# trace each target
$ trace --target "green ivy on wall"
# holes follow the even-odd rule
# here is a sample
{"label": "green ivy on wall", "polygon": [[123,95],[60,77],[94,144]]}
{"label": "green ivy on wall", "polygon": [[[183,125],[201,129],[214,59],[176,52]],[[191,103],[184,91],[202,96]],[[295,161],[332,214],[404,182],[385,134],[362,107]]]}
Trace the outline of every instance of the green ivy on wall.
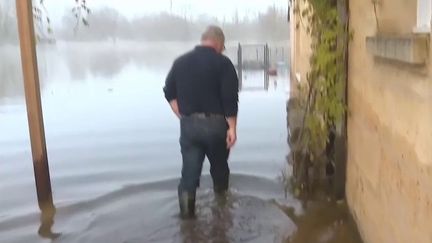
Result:
{"label": "green ivy on wall", "polygon": [[[336,128],[343,120],[346,109],[345,101],[346,67],[345,62],[346,58],[347,38],[351,35],[348,33],[347,25],[341,18],[340,11],[338,11],[338,1],[347,1],[345,0],[299,0],[304,2],[305,9],[294,8],[294,11],[297,15],[300,22],[310,36],[312,53],[310,57],[310,69],[306,77],[306,81],[299,84],[299,96],[300,106],[304,110],[303,123],[295,144],[295,149],[301,153],[294,153],[293,162],[298,165],[294,167],[294,179],[298,189],[304,189],[308,182],[308,175],[309,168],[317,168],[319,170],[326,166],[330,159],[326,149],[330,141],[331,133],[335,133]],[[295,26],[299,27],[299,23]]]}

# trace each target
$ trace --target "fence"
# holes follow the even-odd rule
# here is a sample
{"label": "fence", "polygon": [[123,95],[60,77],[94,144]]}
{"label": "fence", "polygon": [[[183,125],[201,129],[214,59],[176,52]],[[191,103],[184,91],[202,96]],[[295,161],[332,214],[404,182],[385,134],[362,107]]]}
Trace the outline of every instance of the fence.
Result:
{"label": "fence", "polygon": [[286,58],[288,57],[285,47],[277,46],[269,47],[268,43],[264,44],[243,44],[239,43],[236,47],[231,47],[226,50],[225,54],[229,57],[236,67],[239,79],[240,85],[240,89],[247,88],[247,84],[245,78],[245,72],[256,72],[254,73],[263,72],[262,85],[265,90],[268,90],[270,77],[270,74],[274,74],[278,63],[282,62],[286,62]]}

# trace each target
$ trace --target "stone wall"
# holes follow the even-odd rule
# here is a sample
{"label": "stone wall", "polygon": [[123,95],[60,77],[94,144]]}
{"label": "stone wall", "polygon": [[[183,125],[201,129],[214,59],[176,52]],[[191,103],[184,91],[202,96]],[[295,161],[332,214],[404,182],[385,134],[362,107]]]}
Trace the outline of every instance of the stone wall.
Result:
{"label": "stone wall", "polygon": [[291,96],[293,97],[297,95],[297,91],[296,87],[299,82],[306,82],[306,75],[310,67],[309,63],[309,59],[311,54],[311,39],[306,30],[308,22],[306,18],[301,17],[302,10],[306,8],[304,1],[300,1],[296,0],[298,1],[294,1],[294,5],[292,9],[291,30],[291,90]]}
{"label": "stone wall", "polygon": [[413,36],[413,29],[416,23],[416,0],[380,0],[375,14],[373,1],[350,0],[350,26],[354,34],[349,50],[348,110],[348,154],[346,194],[349,205],[365,242],[372,243],[432,243],[432,72],[430,40],[430,33],[422,34],[420,38],[426,38],[428,45],[422,49],[429,56],[424,64],[416,65],[395,60],[374,56],[372,52],[367,50],[366,38],[371,36],[408,37]]}

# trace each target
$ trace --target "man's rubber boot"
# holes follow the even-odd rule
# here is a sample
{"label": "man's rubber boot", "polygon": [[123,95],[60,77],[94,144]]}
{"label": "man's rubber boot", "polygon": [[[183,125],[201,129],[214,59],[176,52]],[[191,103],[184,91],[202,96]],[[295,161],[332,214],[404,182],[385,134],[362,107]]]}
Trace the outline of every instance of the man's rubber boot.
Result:
{"label": "man's rubber boot", "polygon": [[219,206],[225,206],[225,205],[227,202],[227,198],[228,194],[227,189],[223,188],[222,189],[220,188],[214,187],[214,193],[216,201],[217,202]]}
{"label": "man's rubber boot", "polygon": [[195,217],[195,195],[193,195],[187,192],[182,192],[180,193],[179,194],[179,201],[180,213],[180,217],[183,219],[190,219]]}

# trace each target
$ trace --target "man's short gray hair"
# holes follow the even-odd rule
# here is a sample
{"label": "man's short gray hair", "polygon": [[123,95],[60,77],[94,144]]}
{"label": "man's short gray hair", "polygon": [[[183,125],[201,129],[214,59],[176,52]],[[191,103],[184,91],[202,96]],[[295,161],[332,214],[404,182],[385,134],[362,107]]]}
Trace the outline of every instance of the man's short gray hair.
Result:
{"label": "man's short gray hair", "polygon": [[201,41],[210,40],[220,41],[223,45],[225,42],[225,36],[222,30],[219,26],[213,25],[209,25],[204,32],[201,37]]}

